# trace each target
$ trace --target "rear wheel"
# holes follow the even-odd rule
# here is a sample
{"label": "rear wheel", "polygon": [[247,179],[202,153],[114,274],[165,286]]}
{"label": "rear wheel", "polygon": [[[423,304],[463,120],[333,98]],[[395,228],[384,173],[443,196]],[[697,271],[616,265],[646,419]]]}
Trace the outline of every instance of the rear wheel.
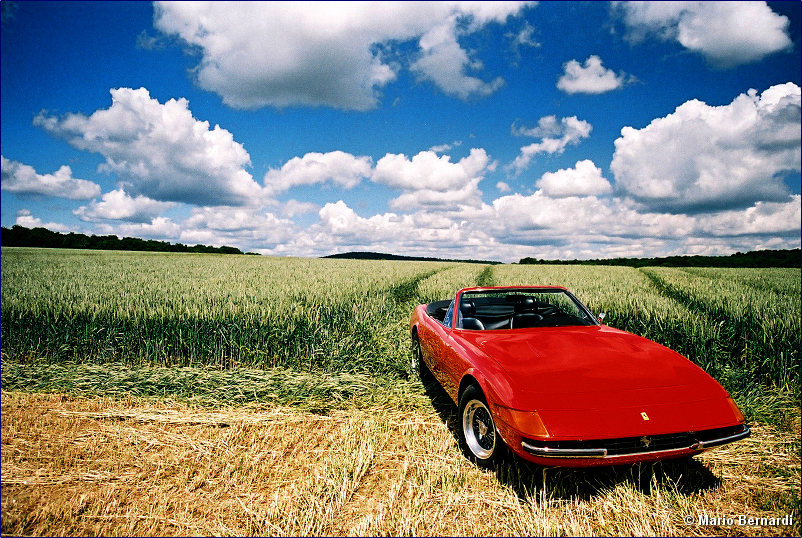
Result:
{"label": "rear wheel", "polygon": [[504,448],[504,444],[497,432],[493,418],[484,396],[478,387],[470,385],[463,393],[460,399],[459,410],[461,438],[464,444],[464,448],[469,457],[482,467],[490,467],[500,458]]}

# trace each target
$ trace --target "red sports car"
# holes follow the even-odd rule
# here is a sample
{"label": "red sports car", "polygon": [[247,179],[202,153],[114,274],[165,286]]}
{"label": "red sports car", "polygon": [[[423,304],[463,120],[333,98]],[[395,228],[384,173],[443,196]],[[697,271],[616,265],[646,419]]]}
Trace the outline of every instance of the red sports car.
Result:
{"label": "red sports car", "polygon": [[409,323],[413,344],[412,367],[430,371],[458,406],[460,428],[467,453],[480,465],[492,465],[505,446],[524,459],[546,466],[584,466],[622,464],[687,456],[749,436],[750,430],[736,404],[719,383],[685,357],[648,339],[606,326],[566,289],[559,287],[515,287],[468,288],[458,291],[453,299],[417,306]]}

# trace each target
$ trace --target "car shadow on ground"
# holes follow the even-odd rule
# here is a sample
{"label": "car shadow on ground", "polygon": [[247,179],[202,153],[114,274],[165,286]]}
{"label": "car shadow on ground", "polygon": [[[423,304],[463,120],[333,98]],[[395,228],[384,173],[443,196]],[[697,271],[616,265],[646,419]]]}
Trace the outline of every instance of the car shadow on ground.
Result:
{"label": "car shadow on ground", "polygon": [[[637,491],[649,496],[655,490],[667,487],[685,496],[718,487],[722,480],[700,462],[690,457],[659,462],[580,469],[543,467],[526,461],[508,451],[493,470],[500,483],[513,489],[521,501],[527,502],[535,496],[545,495],[550,498],[588,500],[621,484],[628,484]],[[421,377],[425,392],[437,414],[446,425],[457,443],[461,446],[457,408],[449,396],[429,372],[423,371]]]}

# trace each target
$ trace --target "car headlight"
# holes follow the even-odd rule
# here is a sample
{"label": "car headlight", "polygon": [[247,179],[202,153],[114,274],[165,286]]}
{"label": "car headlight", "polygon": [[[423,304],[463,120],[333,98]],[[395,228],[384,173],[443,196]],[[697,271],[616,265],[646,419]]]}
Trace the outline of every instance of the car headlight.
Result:
{"label": "car headlight", "polygon": [[495,406],[500,419],[520,432],[528,436],[545,437],[549,437],[548,431],[539,415],[536,411],[525,411],[517,410],[501,406]]}
{"label": "car headlight", "polygon": [[743,414],[740,410],[737,405],[734,401],[733,398],[728,396],[726,399],[728,404],[729,404],[735,415],[737,421],[744,422],[745,418]]}

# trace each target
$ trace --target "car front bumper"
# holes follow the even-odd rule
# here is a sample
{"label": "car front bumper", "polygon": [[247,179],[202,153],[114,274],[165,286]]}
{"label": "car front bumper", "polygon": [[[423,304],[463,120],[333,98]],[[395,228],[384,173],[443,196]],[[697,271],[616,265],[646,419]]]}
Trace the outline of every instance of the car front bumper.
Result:
{"label": "car front bumper", "polygon": [[581,466],[612,465],[681,457],[695,454],[699,452],[746,438],[751,432],[748,425],[743,424],[735,426],[692,432],[612,439],[555,441],[522,438],[520,442],[521,455],[527,459],[544,465],[559,466]]}

